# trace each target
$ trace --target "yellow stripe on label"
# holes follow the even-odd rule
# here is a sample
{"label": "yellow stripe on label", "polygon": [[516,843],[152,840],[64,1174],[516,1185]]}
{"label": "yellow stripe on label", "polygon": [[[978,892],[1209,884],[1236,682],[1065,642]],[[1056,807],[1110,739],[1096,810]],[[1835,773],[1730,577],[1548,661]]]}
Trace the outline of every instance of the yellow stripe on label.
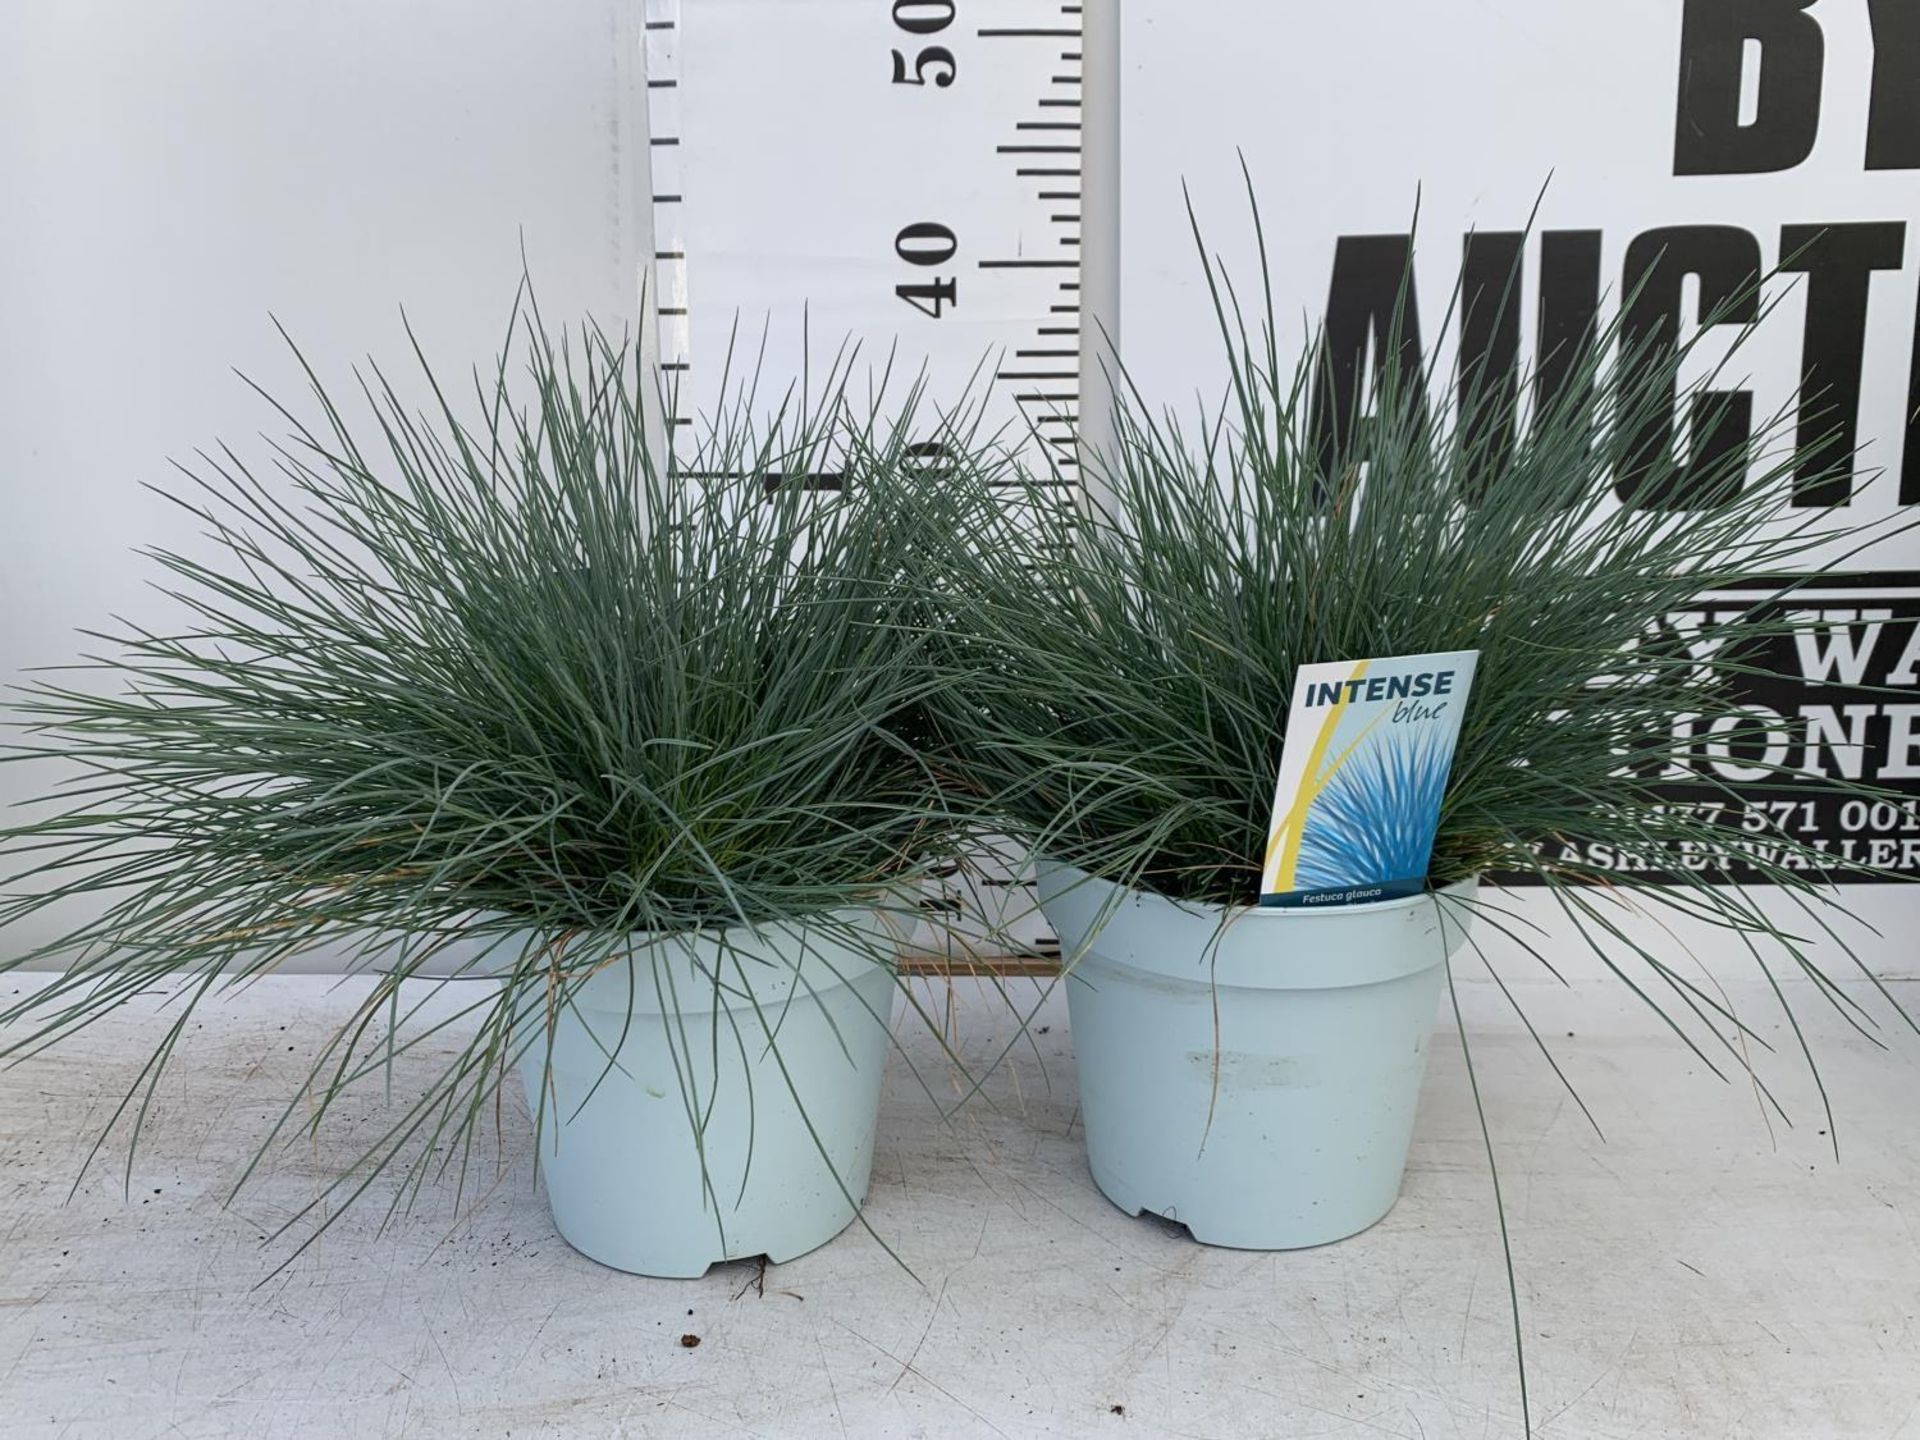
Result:
{"label": "yellow stripe on label", "polygon": [[[1307,813],[1325,783],[1353,749],[1351,745],[1324,777],[1320,772],[1327,749],[1348,702],[1349,691],[1344,688],[1341,698],[1332,705],[1323,720],[1298,786],[1294,803],[1276,824],[1269,838],[1263,869],[1272,869],[1275,849],[1281,846],[1281,863],[1272,893],[1282,893],[1292,889],[1299,858],[1300,842]],[[1356,680],[1364,677],[1370,661],[1363,660],[1357,663],[1348,680]]]}

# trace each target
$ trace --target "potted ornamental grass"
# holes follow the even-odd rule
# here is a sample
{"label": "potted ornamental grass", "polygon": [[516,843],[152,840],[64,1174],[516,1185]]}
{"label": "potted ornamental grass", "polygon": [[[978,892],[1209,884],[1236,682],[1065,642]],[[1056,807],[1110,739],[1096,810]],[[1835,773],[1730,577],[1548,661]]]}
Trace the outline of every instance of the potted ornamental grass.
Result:
{"label": "potted ornamental grass", "polygon": [[[1538,881],[1574,930],[1712,1064],[1744,1064],[1744,1029],[1713,992],[1680,974],[1671,951],[1636,942],[1622,907],[1703,922],[1824,982],[1817,954],[1785,931],[1753,891],[1714,883],[1697,867],[1658,869],[1660,856],[1723,853],[1730,836],[1705,806],[1675,805],[1670,776],[1691,770],[1680,714],[1780,778],[1778,736],[1740,702],[1755,643],[1794,620],[1708,617],[1687,646],[1661,639],[1655,621],[1732,580],[1793,573],[1829,538],[1792,504],[1797,451],[1782,417],[1753,424],[1747,443],[1721,443],[1747,420],[1695,348],[1621,320],[1513,381],[1473,368],[1444,378],[1424,370],[1396,324],[1369,360],[1314,345],[1290,363],[1272,322],[1245,318],[1226,278],[1206,262],[1231,371],[1226,399],[1187,426],[1117,376],[1113,435],[1090,457],[1086,504],[979,505],[984,532],[951,552],[952,664],[967,680],[941,698],[941,763],[1035,859],[1039,904],[1061,940],[1090,1170],[1117,1206],[1182,1221],[1201,1242],[1268,1250],[1332,1242],[1380,1220],[1398,1197],[1432,1027],[1452,956],[1497,935],[1537,950],[1540,931],[1480,884],[1489,875]],[[1479,656],[1451,766],[1412,762],[1340,794],[1339,841],[1371,863],[1419,865],[1421,894],[1313,910],[1258,905],[1290,702],[1304,665],[1467,651]],[[1834,859],[1782,834],[1752,864],[1825,943]],[[1342,411],[1334,378],[1351,365],[1369,396]],[[1674,416],[1708,440],[1680,458]],[[1602,867],[1601,854],[1647,857],[1645,869]],[[1492,294],[1454,297],[1459,308],[1515,302]]]}
{"label": "potted ornamental grass", "polygon": [[[18,700],[10,762],[51,766],[47,803],[0,839],[11,881],[0,917],[16,935],[64,916],[59,934],[6,955],[7,967],[57,960],[66,972],[0,1012],[8,1053],[37,1049],[158,988],[178,992],[178,1015],[138,1087],[149,1093],[198,1004],[326,944],[369,976],[354,1014],[330,1037],[282,1127],[317,1126],[342,1093],[427,1035],[461,1035],[457,1051],[420,1094],[396,1098],[381,1137],[331,1193],[353,1195],[394,1166],[405,1190],[464,1158],[509,1070],[522,1076],[553,1219],[575,1249],[625,1271],[689,1277],[736,1256],[787,1259],[824,1243],[854,1219],[867,1189],[900,942],[921,916],[915,886],[944,860],[951,833],[921,756],[927,702],[941,681],[902,616],[915,600],[912,524],[939,522],[937,499],[902,507],[883,498],[927,453],[849,402],[840,366],[823,399],[742,397],[683,458],[661,444],[671,419],[636,345],[590,327],[552,338],[522,310],[505,359],[459,404],[426,372],[422,412],[373,371],[358,421],[315,380],[311,414],[261,467],[221,450],[168,490],[205,526],[201,552],[153,554],[178,618],[98,636],[99,659],[31,685]],[[424,978],[460,991],[462,1030],[421,1010]]]}

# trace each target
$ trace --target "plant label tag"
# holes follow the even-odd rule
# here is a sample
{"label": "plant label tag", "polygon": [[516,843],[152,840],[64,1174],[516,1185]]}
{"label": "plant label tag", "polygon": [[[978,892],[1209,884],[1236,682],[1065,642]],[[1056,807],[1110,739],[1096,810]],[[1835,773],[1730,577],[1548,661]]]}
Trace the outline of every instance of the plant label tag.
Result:
{"label": "plant label tag", "polygon": [[1303,665],[1298,672],[1288,719],[1262,875],[1260,905],[1283,907],[1341,906],[1414,895],[1424,890],[1443,799],[1478,657],[1476,650]]}

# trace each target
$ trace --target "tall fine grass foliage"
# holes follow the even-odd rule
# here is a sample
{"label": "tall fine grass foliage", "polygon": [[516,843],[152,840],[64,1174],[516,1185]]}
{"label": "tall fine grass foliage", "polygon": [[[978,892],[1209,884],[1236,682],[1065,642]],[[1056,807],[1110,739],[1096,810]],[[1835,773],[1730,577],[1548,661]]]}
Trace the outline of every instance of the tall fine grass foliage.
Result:
{"label": "tall fine grass foliage", "polygon": [[[1716,996],[1679,972],[1673,952],[1636,942],[1614,899],[1709,922],[1746,943],[1768,976],[1783,962],[1863,1029],[1875,1023],[1824,971],[1810,942],[1834,935],[1830,884],[1849,873],[1834,857],[1781,833],[1748,860],[1803,919],[1790,934],[1753,892],[1662,859],[1724,853],[1732,833],[1704,808],[1675,804],[1667,789],[1675,772],[1698,774],[1701,799],[1737,806],[1750,797],[1695,765],[1681,713],[1703,734],[1724,721],[1753,753],[1788,737],[1744,712],[1736,686],[1759,639],[1806,620],[1711,617],[1682,647],[1654,623],[1735,580],[1792,573],[1837,535],[1830,522],[1793,504],[1792,415],[1757,418],[1747,445],[1707,444],[1683,460],[1671,442],[1676,415],[1697,434],[1725,436],[1739,414],[1718,373],[1701,378],[1700,339],[1664,348],[1632,323],[1632,293],[1613,320],[1509,386],[1473,368],[1450,384],[1422,366],[1398,321],[1378,343],[1367,414],[1339,413],[1328,380],[1342,360],[1317,343],[1290,361],[1275,326],[1269,285],[1249,309],[1215,262],[1203,260],[1229,366],[1227,398],[1193,422],[1154,407],[1120,374],[1113,437],[1089,463],[1091,491],[1083,511],[978,497],[979,526],[946,559],[953,608],[951,665],[969,679],[942,699],[942,766],[1039,855],[1182,901],[1229,907],[1254,903],[1295,673],[1305,663],[1468,649],[1481,653],[1434,845],[1431,877],[1436,886],[1491,872],[1542,881],[1592,949],[1716,1068],[1757,1040]],[[1515,305],[1518,285],[1454,299],[1454,308]],[[1482,922],[1531,946],[1529,933],[1487,903]],[[1642,857],[1647,869],[1606,867],[1604,855]]]}
{"label": "tall fine grass foliage", "polygon": [[[127,622],[94,637],[100,657],[24,690],[5,760],[64,776],[36,817],[0,833],[3,926],[81,913],[71,932],[0,964],[63,961],[66,973],[0,1010],[7,1055],[30,1054],[156,987],[180,992],[171,1027],[115,1116],[141,1116],[198,1003],[325,942],[378,973],[352,1016],[328,1041],[281,1125],[316,1126],[343,1092],[437,1034],[462,1036],[429,1088],[390,1111],[385,1130],[338,1185],[351,1195],[402,1158],[412,1186],[464,1157],[516,1052],[510,996],[534,986],[557,997],[626,951],[635,932],[711,932],[801,917],[886,964],[894,952],[844,916],[862,906],[916,917],[912,886],[947,859],[951,831],[921,757],[926,704],[941,681],[903,617],[918,601],[913,524],[943,522],[936,495],[912,507],[886,501],[926,453],[907,444],[917,393],[885,424],[851,398],[840,363],[818,397],[740,397],[688,460],[660,457],[662,399],[635,346],[589,327],[555,340],[518,309],[504,359],[459,405],[420,362],[434,402],[413,411],[376,367],[361,381],[361,422],[313,376],[312,422],[280,409],[293,434],[262,469],[227,449],[204,455],[165,491],[205,527],[205,553],[153,552],[165,590],[192,619],[162,633]],[[413,1022],[426,999],[401,1001],[401,981],[527,930],[547,944],[493,949],[508,984],[471,989],[458,1014]]]}

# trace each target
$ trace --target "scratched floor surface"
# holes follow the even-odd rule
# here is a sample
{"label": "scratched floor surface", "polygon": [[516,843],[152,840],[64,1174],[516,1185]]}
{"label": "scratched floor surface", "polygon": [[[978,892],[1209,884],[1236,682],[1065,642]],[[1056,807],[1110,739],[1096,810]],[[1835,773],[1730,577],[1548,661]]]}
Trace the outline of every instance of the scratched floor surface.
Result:
{"label": "scratched floor surface", "polygon": [[[1082,1161],[1064,1006],[1049,1001],[1034,1041],[951,1126],[894,1057],[868,1215],[909,1271],[859,1228],[791,1265],[718,1269],[699,1282],[644,1281],[596,1267],[557,1240],[524,1161],[483,1160],[483,1182],[456,1207],[450,1183],[381,1228],[386,1196],[376,1192],[295,1261],[260,1240],[303,1206],[354,1137],[340,1132],[277,1154],[230,1205],[224,1197],[354,983],[289,975],[208,1009],[190,1034],[123,1190],[124,1143],[114,1140],[69,1201],[80,1162],[167,1012],[128,1013],[60,1050],[0,1072],[0,1436],[77,1437],[658,1436],[1094,1437],[1507,1436],[1521,1433],[1510,1315],[1485,1157],[1457,1038],[1441,1027],[1402,1203],[1366,1236],[1311,1252],[1263,1255],[1204,1249],[1160,1221],[1123,1217],[1093,1190]],[[1718,1082],[1615,987],[1522,985],[1532,1015],[1607,1134],[1597,1138],[1487,982],[1462,981],[1462,998],[1503,1170],[1519,1272],[1535,1433],[1555,1437],[1920,1437],[1920,1039],[1880,1052],[1816,1003],[1802,1004],[1842,1129],[1837,1164],[1811,1082],[1775,1066],[1795,1128],[1764,1124],[1751,1087]],[[953,998],[961,1052],[986,1055],[1009,1033],[1001,1001],[969,981]],[[1755,983],[1728,987],[1765,1036],[1792,1046]],[[936,1044],[903,1026],[908,1052],[949,1089]],[[525,1109],[510,1103],[501,1120],[505,1154],[525,1154]],[[348,1129],[380,1120],[377,1086],[350,1108]]]}

